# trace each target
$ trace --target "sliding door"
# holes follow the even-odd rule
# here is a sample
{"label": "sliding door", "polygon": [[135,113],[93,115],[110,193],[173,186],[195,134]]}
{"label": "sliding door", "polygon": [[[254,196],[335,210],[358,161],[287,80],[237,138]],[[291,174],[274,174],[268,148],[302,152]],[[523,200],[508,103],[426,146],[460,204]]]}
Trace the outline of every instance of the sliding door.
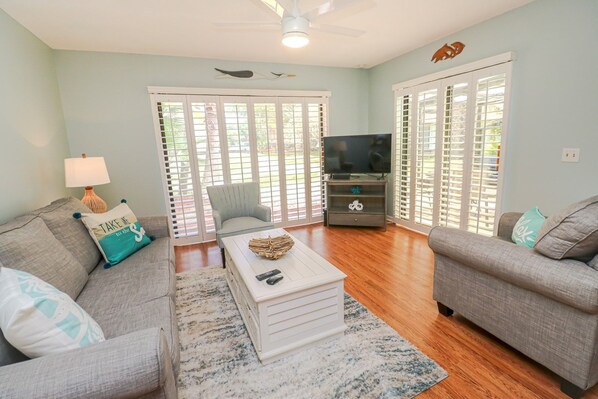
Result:
{"label": "sliding door", "polygon": [[206,188],[215,185],[256,181],[260,186],[260,202],[272,209],[272,219],[278,227],[316,222],[322,219],[322,198],[321,138],[327,133],[327,100],[323,98],[294,97],[290,98],[273,97],[189,96],[152,95],[152,100],[165,195],[169,210],[172,231],[177,245],[209,240],[215,238],[215,228]]}
{"label": "sliding door", "polygon": [[431,227],[440,225],[458,228],[486,235],[492,235],[496,225],[495,220],[499,212],[505,142],[506,111],[508,84],[508,67],[501,65],[397,91],[396,96],[395,189],[394,212],[397,223],[426,233]]}

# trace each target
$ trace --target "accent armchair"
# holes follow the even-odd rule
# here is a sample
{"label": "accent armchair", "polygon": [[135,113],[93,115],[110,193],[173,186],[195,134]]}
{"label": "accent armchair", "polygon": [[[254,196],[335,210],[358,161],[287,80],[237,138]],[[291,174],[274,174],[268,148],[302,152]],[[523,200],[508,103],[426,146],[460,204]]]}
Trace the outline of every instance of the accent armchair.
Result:
{"label": "accent armchair", "polygon": [[271,210],[269,207],[259,204],[259,185],[255,182],[242,183],[207,187],[207,191],[213,211],[213,217],[216,228],[216,234],[217,242],[221,250],[223,267],[225,267],[225,261],[224,250],[222,239],[226,237],[275,228],[271,220]]}

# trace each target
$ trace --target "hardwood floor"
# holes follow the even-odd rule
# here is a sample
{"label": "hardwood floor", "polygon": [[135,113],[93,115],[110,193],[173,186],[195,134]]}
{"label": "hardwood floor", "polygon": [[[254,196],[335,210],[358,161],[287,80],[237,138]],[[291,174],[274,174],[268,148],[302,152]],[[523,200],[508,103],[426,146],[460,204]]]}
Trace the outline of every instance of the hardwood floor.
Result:
{"label": "hardwood floor", "polygon": [[[567,398],[560,392],[558,376],[487,333],[466,320],[457,313],[449,318],[440,315],[432,298],[433,274],[433,254],[427,244],[427,237],[392,225],[387,226],[389,230],[334,227],[330,228],[318,224],[287,229],[292,234],[347,274],[345,290],[441,366],[449,373],[449,377],[417,397],[431,398]],[[220,251],[215,242],[184,247],[178,247],[176,251],[177,271],[184,271],[221,263]],[[583,398],[598,398],[598,388],[589,391]]]}

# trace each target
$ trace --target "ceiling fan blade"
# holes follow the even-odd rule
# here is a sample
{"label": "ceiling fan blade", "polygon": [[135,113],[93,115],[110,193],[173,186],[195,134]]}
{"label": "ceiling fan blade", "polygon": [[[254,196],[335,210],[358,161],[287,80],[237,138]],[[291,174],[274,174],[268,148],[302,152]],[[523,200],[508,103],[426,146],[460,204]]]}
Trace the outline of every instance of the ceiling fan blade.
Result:
{"label": "ceiling fan blade", "polygon": [[245,21],[234,22],[217,22],[213,23],[213,26],[223,29],[234,29],[232,30],[241,29],[280,29],[280,22],[261,22],[257,21],[253,22]]}
{"label": "ceiling fan blade", "polygon": [[325,15],[347,8],[365,0],[328,0],[328,1],[313,9],[303,14],[302,16],[313,22],[318,18]]}
{"label": "ceiling fan blade", "polygon": [[310,24],[310,28],[314,30],[329,33],[336,34],[353,37],[358,37],[364,34],[365,31],[337,26],[332,25],[316,24]]}
{"label": "ceiling fan blade", "polygon": [[294,0],[253,0],[251,1],[259,6],[266,8],[270,11],[274,13],[280,18],[282,18],[290,16],[294,16]]}

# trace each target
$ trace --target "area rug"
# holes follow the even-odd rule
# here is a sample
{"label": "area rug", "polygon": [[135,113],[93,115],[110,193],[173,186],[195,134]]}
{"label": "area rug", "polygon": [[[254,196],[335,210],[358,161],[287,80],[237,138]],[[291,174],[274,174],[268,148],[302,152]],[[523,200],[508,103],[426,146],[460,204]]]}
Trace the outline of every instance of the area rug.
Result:
{"label": "area rug", "polygon": [[301,398],[412,398],[448,376],[444,370],[350,296],[345,293],[345,321],[348,327],[343,337],[337,338],[266,365],[260,363],[228,287],[221,266],[177,274],[177,313],[180,335],[181,354],[179,380],[179,398]]}

